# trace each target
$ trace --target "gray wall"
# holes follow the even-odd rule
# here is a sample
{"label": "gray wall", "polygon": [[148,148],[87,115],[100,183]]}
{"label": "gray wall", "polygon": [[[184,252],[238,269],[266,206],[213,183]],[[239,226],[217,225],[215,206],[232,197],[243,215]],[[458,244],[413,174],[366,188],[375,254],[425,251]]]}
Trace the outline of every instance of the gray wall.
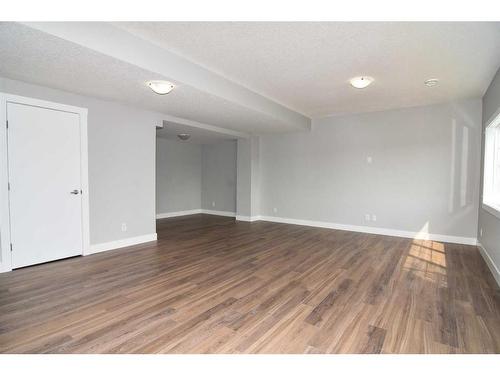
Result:
{"label": "gray wall", "polygon": [[[479,241],[487,251],[497,268],[500,269],[500,219],[494,216],[480,207],[479,212],[478,237]],[[494,116],[500,112],[500,68],[496,74],[486,93],[483,98],[483,109],[482,113],[483,125],[483,129],[487,126]],[[484,134],[482,140],[482,150],[484,151]],[[481,238],[479,235],[481,228],[483,233]],[[482,156],[482,164],[484,161],[484,154]],[[483,163],[481,166],[481,172],[483,169]],[[481,176],[481,187],[482,185],[482,174]]]}
{"label": "gray wall", "polygon": [[158,214],[197,209],[201,208],[202,154],[202,146],[200,145],[157,137],[156,146],[156,213]]}
{"label": "gray wall", "polygon": [[[18,81],[0,78],[0,92],[4,92],[87,108],[88,109],[89,186],[90,222],[90,243],[95,244],[154,233],[155,225],[155,124],[161,123],[162,114],[141,110],[111,102],[95,99]],[[127,223],[127,232],[122,232],[121,223]]]}
{"label": "gray wall", "polygon": [[251,158],[251,212],[250,216],[258,216],[260,211],[261,203],[261,180],[260,182],[261,174],[261,153],[260,149],[261,145],[260,138],[256,137],[252,137],[250,140]]}
{"label": "gray wall", "polygon": [[[426,228],[428,233],[476,238],[479,180],[481,112],[481,100],[475,99],[446,104],[387,111],[342,117],[331,117],[313,121],[313,132],[265,136],[261,138],[260,152],[261,178],[261,215],[297,219],[331,222],[341,224],[370,226],[416,232]],[[365,213],[376,215],[377,222],[365,220]],[[370,165],[366,160],[370,155],[373,161]]]}
{"label": "gray wall", "polygon": [[[236,212],[236,156],[237,152],[236,145],[236,141],[225,141],[216,143],[203,145],[202,150],[202,182],[201,205],[202,209],[232,212]],[[215,206],[211,205],[214,201]]]}
{"label": "gray wall", "polygon": [[236,205],[236,212],[237,216],[251,216],[251,162],[250,141],[246,139],[237,139],[237,174],[236,197],[237,198]]}
{"label": "gray wall", "polygon": [[[156,214],[161,214],[198,209],[225,211],[234,213],[236,209],[236,141],[224,141],[202,145],[194,143],[171,140],[158,137],[157,142],[156,181]],[[216,206],[211,206],[214,201]]]}
{"label": "gray wall", "polygon": [[237,175],[236,198],[236,210],[237,218],[241,220],[248,220],[253,219],[260,214],[260,195],[261,191],[260,186],[260,137],[253,136],[247,139],[237,139]]}

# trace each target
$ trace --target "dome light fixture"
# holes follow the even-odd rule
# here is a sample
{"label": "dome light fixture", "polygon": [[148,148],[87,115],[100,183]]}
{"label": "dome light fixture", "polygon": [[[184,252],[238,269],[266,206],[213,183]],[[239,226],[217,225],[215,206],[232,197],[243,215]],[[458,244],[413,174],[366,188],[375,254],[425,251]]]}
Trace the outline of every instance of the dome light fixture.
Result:
{"label": "dome light fixture", "polygon": [[360,77],[355,77],[351,79],[350,80],[350,84],[355,88],[359,89],[363,89],[370,85],[374,80],[372,77],[366,76],[358,76]]}
{"label": "dome light fixture", "polygon": [[177,136],[180,140],[185,141],[186,141],[190,138],[190,134],[184,133],[180,133],[182,134],[178,134]]}
{"label": "dome light fixture", "polygon": [[158,80],[151,80],[153,81],[148,81],[147,84],[151,89],[151,90],[157,94],[161,95],[165,95],[170,93],[175,87],[172,83],[168,81]]}
{"label": "dome light fixture", "polygon": [[429,80],[424,81],[424,84],[428,87],[432,87],[436,86],[439,82],[439,79],[433,78],[431,79],[427,79]]}

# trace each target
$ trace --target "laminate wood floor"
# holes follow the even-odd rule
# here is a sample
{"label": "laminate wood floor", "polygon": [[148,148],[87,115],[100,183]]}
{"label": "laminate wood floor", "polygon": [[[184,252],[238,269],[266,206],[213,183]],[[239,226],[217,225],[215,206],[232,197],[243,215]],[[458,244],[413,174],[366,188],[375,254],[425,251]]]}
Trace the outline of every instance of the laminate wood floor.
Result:
{"label": "laminate wood floor", "polygon": [[0,352],[27,353],[500,353],[500,292],[476,247],[265,222],[245,223],[229,218],[205,215],[159,220],[157,242],[35,266],[0,275]]}

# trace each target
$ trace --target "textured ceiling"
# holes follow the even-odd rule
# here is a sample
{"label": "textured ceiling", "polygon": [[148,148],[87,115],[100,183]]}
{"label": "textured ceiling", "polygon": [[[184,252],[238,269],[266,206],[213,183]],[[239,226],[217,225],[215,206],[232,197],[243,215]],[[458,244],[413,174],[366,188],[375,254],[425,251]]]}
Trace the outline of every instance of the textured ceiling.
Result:
{"label": "textured ceiling", "polygon": [[20,24],[2,22],[0,26],[0,76],[94,97],[122,102],[138,107],[163,113],[173,116],[247,133],[255,133],[276,132],[290,130],[287,125],[272,117],[249,109],[186,85],[181,84],[169,95],[162,96],[154,94],[145,84],[147,80],[164,78],[140,68]]}
{"label": "textured ceiling", "polygon": [[190,134],[190,139],[185,142],[199,144],[210,144],[228,140],[235,140],[236,137],[212,131],[200,128],[198,128],[170,121],[163,121],[163,128],[156,131],[157,136],[163,138],[183,142],[178,139],[177,135],[183,133]]}
{"label": "textured ceiling", "polygon": [[[127,23],[99,24],[137,41],[133,56],[144,56],[136,50],[168,50],[210,70],[279,103],[298,112],[314,117],[373,111],[437,103],[465,97],[482,97],[500,63],[500,23],[220,23]],[[199,70],[188,70],[189,61],[182,60],[190,83],[177,82],[178,86],[170,95],[157,96],[145,86],[145,81],[166,77],[106,53],[112,46],[103,36],[101,52],[22,24],[0,22],[0,75],[11,78],[99,98],[118,101],[172,116],[241,132],[253,134],[297,130],[290,122],[273,110],[265,111],[274,105],[268,101],[258,108],[243,100],[237,84],[225,95],[214,95],[215,90],[207,90],[207,81]],[[348,79],[359,74],[373,75],[375,82],[365,90],[356,90],[348,85]],[[437,87],[429,88],[423,85],[423,80],[438,77],[441,81]],[[84,39],[96,24],[77,25]],[[211,88],[220,88],[225,83],[212,77]],[[159,72],[171,72],[172,66],[166,66],[161,59]],[[74,24],[60,26],[66,31]]]}
{"label": "textured ceiling", "polygon": [[[114,25],[185,57],[284,105],[315,118],[328,115],[382,110],[401,107],[431,104],[466,97],[479,97],[483,95],[500,63],[500,23],[453,23],[449,22],[431,23],[415,22],[411,23],[363,22],[340,23],[336,22],[326,23],[208,22],[193,23],[165,22],[131,23],[127,22]],[[375,78],[374,84],[365,90],[356,90],[349,86],[348,79],[358,75],[369,75]],[[427,88],[422,82],[429,78],[440,78],[439,87]]]}

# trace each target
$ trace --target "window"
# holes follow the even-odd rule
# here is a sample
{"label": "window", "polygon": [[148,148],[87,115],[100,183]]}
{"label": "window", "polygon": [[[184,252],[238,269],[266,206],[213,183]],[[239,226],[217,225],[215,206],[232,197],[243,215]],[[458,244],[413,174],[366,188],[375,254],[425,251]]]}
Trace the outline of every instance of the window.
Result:
{"label": "window", "polygon": [[484,174],[483,203],[484,208],[496,216],[500,217],[500,114],[487,126],[485,134],[485,151]]}

